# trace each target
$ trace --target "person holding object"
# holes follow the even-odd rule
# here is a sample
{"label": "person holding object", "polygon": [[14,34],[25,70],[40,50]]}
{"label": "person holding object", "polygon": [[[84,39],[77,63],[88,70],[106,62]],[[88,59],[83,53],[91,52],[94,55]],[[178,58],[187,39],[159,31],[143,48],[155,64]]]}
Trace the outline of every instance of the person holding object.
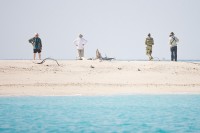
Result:
{"label": "person holding object", "polygon": [[77,47],[78,55],[78,59],[81,60],[84,58],[84,46],[85,46],[87,42],[88,41],[84,39],[82,34],[79,34],[79,37],[75,40],[74,41],[75,46]]}
{"label": "person holding object", "polygon": [[171,54],[171,61],[177,61],[177,44],[179,41],[179,39],[175,36],[173,32],[171,32],[169,36],[169,42]]}
{"label": "person holding object", "polygon": [[146,54],[149,58],[149,60],[153,60],[152,53],[152,46],[154,45],[154,41],[153,38],[152,38],[150,33],[149,32],[148,36],[145,41],[146,47]]}
{"label": "person holding object", "polygon": [[34,55],[33,59],[35,60],[36,56],[36,53],[38,53],[40,61],[41,60],[41,56],[42,46],[42,42],[40,38],[39,39],[39,35],[37,32],[35,35],[36,36],[30,39],[29,40],[29,44],[30,42],[33,46],[33,51]]}

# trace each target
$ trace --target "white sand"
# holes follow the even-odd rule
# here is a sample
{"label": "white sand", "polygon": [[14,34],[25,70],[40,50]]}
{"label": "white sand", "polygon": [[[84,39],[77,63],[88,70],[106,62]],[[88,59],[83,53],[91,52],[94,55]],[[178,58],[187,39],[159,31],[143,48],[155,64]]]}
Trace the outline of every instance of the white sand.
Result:
{"label": "white sand", "polygon": [[[35,64],[42,61],[4,60],[0,60],[0,96],[62,96],[87,95],[91,96],[98,95],[113,95],[136,94],[200,94],[200,63],[172,62],[164,62],[134,61],[102,61],[104,62],[87,60],[79,61],[58,61],[61,66],[58,66],[55,61],[48,60],[43,64]],[[92,64],[94,68],[90,68]]]}

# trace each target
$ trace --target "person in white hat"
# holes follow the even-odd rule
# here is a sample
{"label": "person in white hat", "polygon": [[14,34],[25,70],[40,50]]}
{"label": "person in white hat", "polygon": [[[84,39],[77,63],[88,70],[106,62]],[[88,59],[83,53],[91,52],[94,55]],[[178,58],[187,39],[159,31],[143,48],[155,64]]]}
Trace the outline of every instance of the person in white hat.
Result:
{"label": "person in white hat", "polygon": [[87,42],[88,41],[84,39],[82,34],[79,34],[79,36],[75,41],[74,39],[74,43],[77,49],[78,53],[78,59],[81,60],[84,58],[84,46],[85,46]]}
{"label": "person in white hat", "polygon": [[169,36],[169,42],[171,54],[171,61],[177,61],[177,44],[179,41],[179,39],[175,36],[173,32],[171,32]]}
{"label": "person in white hat", "polygon": [[39,39],[39,34],[37,33],[35,33],[35,37],[31,38],[30,40],[29,38],[29,44],[30,42],[33,46],[33,54],[34,52],[33,58],[35,61],[36,57],[36,53],[38,53],[39,57],[40,61],[41,60],[41,56],[42,46],[42,42],[40,38]]}

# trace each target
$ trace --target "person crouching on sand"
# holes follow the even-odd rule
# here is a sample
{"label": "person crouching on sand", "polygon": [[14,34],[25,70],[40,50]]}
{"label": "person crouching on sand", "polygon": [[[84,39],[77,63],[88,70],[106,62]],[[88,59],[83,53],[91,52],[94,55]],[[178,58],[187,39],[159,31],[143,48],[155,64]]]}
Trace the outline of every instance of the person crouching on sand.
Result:
{"label": "person crouching on sand", "polygon": [[82,34],[80,34],[78,38],[75,40],[74,41],[75,46],[77,47],[78,55],[78,59],[81,60],[84,58],[84,46],[87,42],[88,41],[84,39]]}
{"label": "person crouching on sand", "polygon": [[146,54],[149,58],[149,60],[153,60],[152,53],[152,46],[154,45],[154,41],[153,38],[152,38],[150,33],[149,32],[148,36],[145,41],[146,47]]}
{"label": "person crouching on sand", "polygon": [[37,32],[35,35],[36,36],[30,39],[29,40],[29,44],[30,42],[33,46],[33,49],[34,57],[33,57],[35,61],[36,55],[36,53],[38,53],[40,61],[41,60],[41,56],[42,46],[42,42],[40,38],[39,39],[39,35]]}
{"label": "person crouching on sand", "polygon": [[101,54],[97,48],[96,53],[96,59],[98,59],[102,60],[102,58]]}

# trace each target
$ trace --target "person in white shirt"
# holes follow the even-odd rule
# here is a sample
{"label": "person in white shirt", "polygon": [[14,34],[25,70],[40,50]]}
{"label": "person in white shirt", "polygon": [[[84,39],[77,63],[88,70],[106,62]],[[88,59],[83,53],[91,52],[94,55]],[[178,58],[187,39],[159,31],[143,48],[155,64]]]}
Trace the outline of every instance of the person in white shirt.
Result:
{"label": "person in white shirt", "polygon": [[177,61],[177,44],[179,41],[180,40],[176,37],[175,37],[173,32],[171,32],[169,36],[169,42],[171,54],[171,61]]}
{"label": "person in white shirt", "polygon": [[87,42],[88,41],[84,39],[82,34],[80,34],[78,38],[75,40],[74,41],[75,46],[77,47],[78,53],[78,59],[82,60],[84,57],[84,44],[85,46]]}

